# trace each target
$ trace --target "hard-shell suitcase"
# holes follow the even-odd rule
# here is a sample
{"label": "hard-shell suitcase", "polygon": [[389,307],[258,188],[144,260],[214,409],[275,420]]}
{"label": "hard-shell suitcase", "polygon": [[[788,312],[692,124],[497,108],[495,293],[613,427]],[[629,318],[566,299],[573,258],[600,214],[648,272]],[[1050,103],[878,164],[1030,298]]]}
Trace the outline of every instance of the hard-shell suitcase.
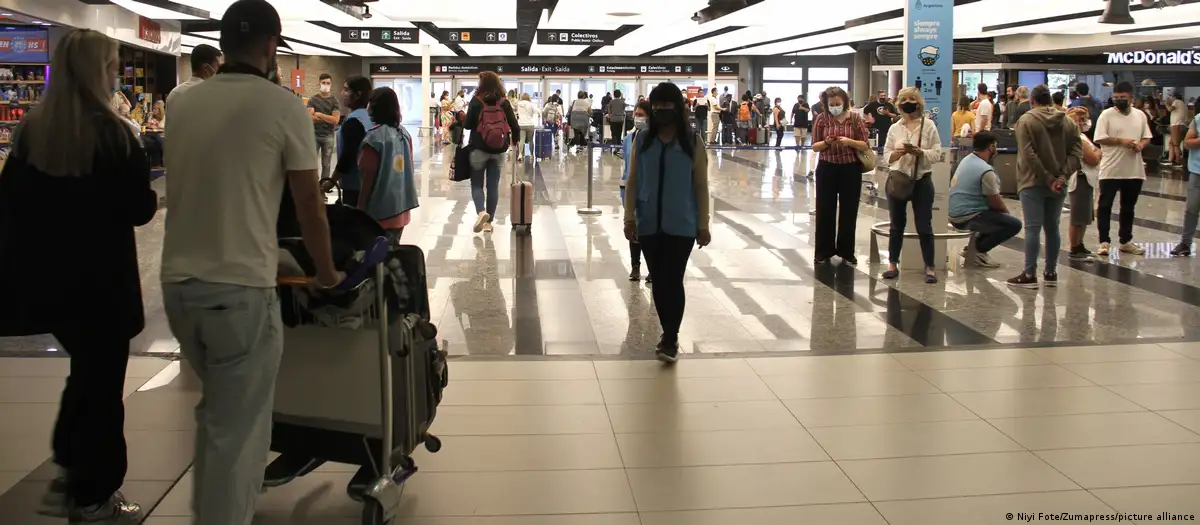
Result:
{"label": "hard-shell suitcase", "polygon": [[510,187],[510,222],[514,229],[524,227],[526,232],[531,231],[533,215],[533,184],[528,181],[522,181],[517,178],[516,162],[513,166],[513,181]]}
{"label": "hard-shell suitcase", "polygon": [[554,137],[553,130],[548,128],[535,129],[533,140],[533,147],[536,159],[544,159],[548,158],[552,155],[554,143]]}
{"label": "hard-shell suitcase", "polygon": [[756,127],[750,127],[747,132],[747,140],[750,144],[755,145],[759,144],[759,140],[760,128]]}
{"label": "hard-shell suitcase", "polygon": [[770,133],[768,127],[760,127],[750,130],[754,135],[753,140],[750,142],[755,145],[766,145],[769,141],[769,137]]}

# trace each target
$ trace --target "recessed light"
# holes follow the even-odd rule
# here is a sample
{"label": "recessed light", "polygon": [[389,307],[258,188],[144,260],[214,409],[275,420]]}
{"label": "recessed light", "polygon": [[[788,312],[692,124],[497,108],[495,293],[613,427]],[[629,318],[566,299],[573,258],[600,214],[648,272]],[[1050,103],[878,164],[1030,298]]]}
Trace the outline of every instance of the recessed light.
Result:
{"label": "recessed light", "polygon": [[607,13],[606,16],[615,17],[631,17],[640,16],[640,13],[626,12],[614,12],[610,13]]}

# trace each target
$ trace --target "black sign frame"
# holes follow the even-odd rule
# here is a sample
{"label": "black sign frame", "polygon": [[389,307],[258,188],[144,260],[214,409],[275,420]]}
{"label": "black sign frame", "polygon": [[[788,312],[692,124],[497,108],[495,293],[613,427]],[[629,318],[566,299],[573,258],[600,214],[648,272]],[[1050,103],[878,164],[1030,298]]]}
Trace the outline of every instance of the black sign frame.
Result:
{"label": "black sign frame", "polygon": [[[431,62],[431,74],[440,76],[449,75],[472,75],[484,71],[494,71],[503,76],[519,76],[523,75],[546,76],[573,75],[583,77],[657,77],[680,78],[684,77],[701,78],[708,76],[707,63],[601,63],[571,62],[522,62],[513,61],[500,63]],[[370,73],[374,75],[421,75],[420,62],[369,63]],[[740,65],[736,63],[717,63],[718,76],[734,76],[740,73]]]}
{"label": "black sign frame", "polygon": [[454,29],[441,29],[437,37],[440,43],[447,44],[479,44],[502,45],[518,45],[517,29],[507,28],[456,28]]}
{"label": "black sign frame", "polygon": [[[354,27],[341,29],[341,43],[395,44],[418,44],[420,39],[420,30],[414,27],[410,28],[384,27]],[[369,35],[365,38],[361,35],[365,33]],[[394,38],[401,35],[403,38]],[[384,38],[386,34],[388,38]]]}

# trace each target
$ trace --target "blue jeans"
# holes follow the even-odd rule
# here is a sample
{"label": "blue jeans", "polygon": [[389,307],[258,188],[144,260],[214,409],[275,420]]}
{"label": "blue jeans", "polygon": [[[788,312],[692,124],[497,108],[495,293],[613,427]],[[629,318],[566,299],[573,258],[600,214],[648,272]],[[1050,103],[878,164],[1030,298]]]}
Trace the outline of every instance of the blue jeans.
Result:
{"label": "blue jeans", "polygon": [[976,248],[978,252],[986,254],[992,249],[1011,238],[1021,231],[1022,225],[1020,220],[1008,214],[990,210],[987,210],[979,213],[964,223],[953,223],[956,228],[976,232]]}
{"label": "blue jeans", "polygon": [[194,524],[199,525],[249,525],[255,512],[255,504],[261,490],[271,438],[275,385],[283,350],[283,339],[280,301],[274,288],[253,288],[191,280],[183,283],[168,283],[163,286],[164,305],[171,331],[179,342],[181,352],[200,380],[202,397],[195,409],[196,424],[193,500]]}
{"label": "blue jeans", "polygon": [[1022,190],[1019,195],[1025,221],[1025,274],[1035,277],[1040,247],[1040,235],[1044,231],[1046,238],[1045,273],[1055,273],[1061,242],[1061,236],[1059,228],[1060,217],[1065,195],[1053,192],[1049,187],[1040,185]]}
{"label": "blue jeans", "polygon": [[[476,149],[470,152],[470,160],[472,169],[471,184],[473,201],[476,209],[476,213],[486,211],[490,217],[494,220],[498,203],[498,195],[501,170],[505,157],[505,153],[493,154]],[[484,187],[486,181],[486,206]]]}
{"label": "blue jeans", "polygon": [[1187,197],[1185,208],[1185,215],[1181,240],[1181,244],[1191,247],[1200,219],[1200,174],[1194,173],[1189,174]]}
{"label": "blue jeans", "polygon": [[935,195],[935,189],[932,180],[932,174],[928,174],[914,182],[914,186],[909,199],[901,200],[889,198],[890,223],[889,246],[889,263],[898,265],[904,241],[904,234],[906,229],[908,202],[912,203],[914,220],[925,268],[935,268],[934,239],[932,227],[932,212]]}

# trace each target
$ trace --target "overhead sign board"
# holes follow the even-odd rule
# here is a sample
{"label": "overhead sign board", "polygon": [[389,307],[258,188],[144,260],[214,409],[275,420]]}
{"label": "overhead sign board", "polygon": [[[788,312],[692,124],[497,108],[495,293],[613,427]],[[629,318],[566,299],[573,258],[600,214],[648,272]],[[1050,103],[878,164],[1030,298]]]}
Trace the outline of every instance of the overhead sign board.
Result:
{"label": "overhead sign board", "polygon": [[341,42],[346,43],[398,44],[404,44],[419,43],[419,31],[415,28],[393,28],[375,27],[369,28],[364,27],[360,28],[341,28]]}
{"label": "overhead sign board", "polygon": [[446,44],[516,44],[516,29],[476,28],[464,28],[460,29],[443,29],[438,37],[440,42]]}
{"label": "overhead sign board", "polygon": [[1200,51],[1190,50],[1177,50],[1173,51],[1139,51],[1106,53],[1108,64],[1132,65],[1200,65]]}
{"label": "overhead sign board", "polygon": [[[640,77],[651,76],[674,78],[707,78],[708,70],[707,64],[699,63],[684,63],[676,64],[654,63],[641,64],[633,63],[606,63],[522,62],[490,63],[441,63],[433,62],[430,70],[432,75],[462,75],[477,74],[482,71],[494,71],[499,74],[548,75],[577,75],[581,77],[620,76]],[[371,75],[416,75],[421,73],[419,62],[370,63]],[[717,64],[717,76],[738,75],[740,66],[735,63]]]}
{"label": "overhead sign board", "polygon": [[542,45],[597,45],[601,46],[614,44],[616,37],[616,32],[611,30],[590,30],[568,29],[561,29],[557,30],[537,30],[537,44]]}

